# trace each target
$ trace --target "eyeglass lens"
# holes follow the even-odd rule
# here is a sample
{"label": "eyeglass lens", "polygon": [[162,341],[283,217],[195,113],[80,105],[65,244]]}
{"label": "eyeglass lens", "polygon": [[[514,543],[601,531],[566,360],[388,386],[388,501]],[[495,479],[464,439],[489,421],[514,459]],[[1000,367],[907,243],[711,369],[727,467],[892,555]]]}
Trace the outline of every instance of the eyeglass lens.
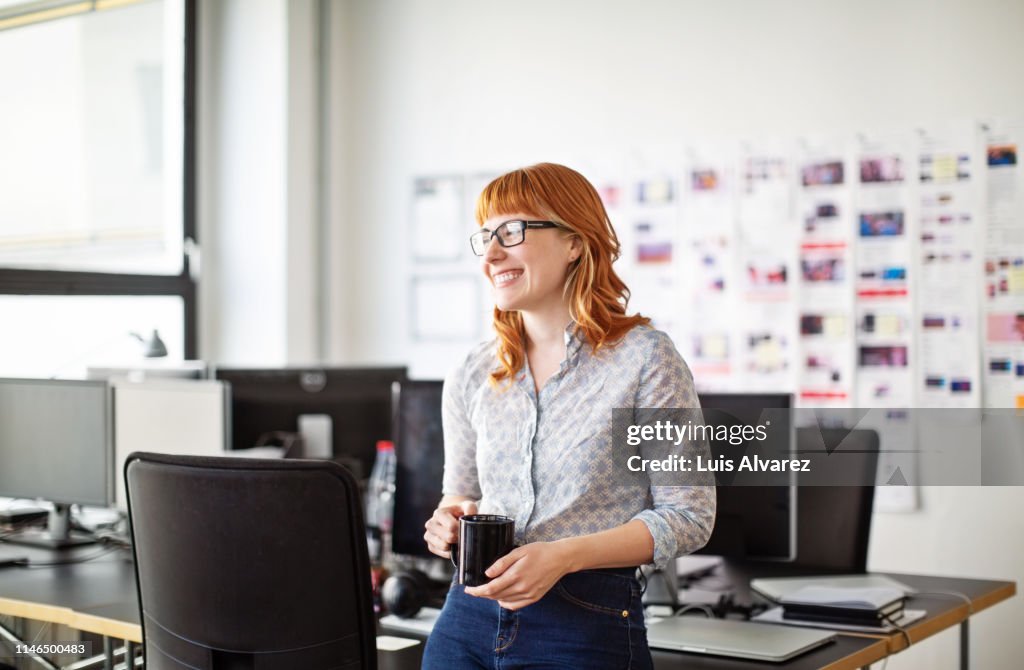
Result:
{"label": "eyeglass lens", "polygon": [[505,247],[514,246],[523,242],[525,228],[522,221],[508,221],[498,226],[493,233],[485,229],[480,230],[471,237],[471,241],[474,252],[478,255],[484,254],[492,236],[496,236],[501,246]]}

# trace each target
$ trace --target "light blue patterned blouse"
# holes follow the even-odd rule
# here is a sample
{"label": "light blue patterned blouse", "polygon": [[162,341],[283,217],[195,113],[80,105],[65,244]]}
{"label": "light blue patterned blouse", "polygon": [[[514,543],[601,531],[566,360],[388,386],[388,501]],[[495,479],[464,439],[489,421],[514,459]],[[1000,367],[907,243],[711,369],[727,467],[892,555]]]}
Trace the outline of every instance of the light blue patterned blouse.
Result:
{"label": "light blue patterned blouse", "polygon": [[[716,501],[714,486],[640,486],[615,475],[615,468],[625,468],[620,450],[613,460],[612,408],[699,408],[690,371],[667,334],[647,326],[634,327],[619,343],[596,353],[569,325],[566,332],[566,359],[537,395],[528,362],[513,383],[491,384],[487,375],[498,367],[497,340],[478,344],[445,381],[443,396],[445,459],[443,494],[473,497],[482,513],[504,514],[516,519],[516,544],[579,536],[613,528],[637,518],[646,524],[654,540],[654,564],[661,568],[672,558],[695,551],[706,543],[714,524]],[[685,445],[707,459],[709,455],[707,443]]]}

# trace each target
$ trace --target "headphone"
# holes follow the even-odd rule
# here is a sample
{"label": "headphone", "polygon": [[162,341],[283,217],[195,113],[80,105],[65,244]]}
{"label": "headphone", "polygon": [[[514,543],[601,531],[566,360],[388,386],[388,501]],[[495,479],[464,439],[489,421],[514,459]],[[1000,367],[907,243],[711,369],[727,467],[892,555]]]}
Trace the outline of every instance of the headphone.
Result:
{"label": "headphone", "polygon": [[386,580],[381,591],[382,601],[387,611],[401,618],[410,618],[415,616],[423,606],[441,607],[448,585],[433,581],[423,572],[416,569],[398,571]]}

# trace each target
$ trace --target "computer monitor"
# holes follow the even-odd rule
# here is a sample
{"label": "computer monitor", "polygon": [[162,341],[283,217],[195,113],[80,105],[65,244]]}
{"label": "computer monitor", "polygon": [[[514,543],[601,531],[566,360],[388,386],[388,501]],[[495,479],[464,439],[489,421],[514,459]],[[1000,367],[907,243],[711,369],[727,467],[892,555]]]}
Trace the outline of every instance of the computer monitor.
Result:
{"label": "computer monitor", "polygon": [[42,499],[54,504],[47,531],[29,531],[5,536],[5,541],[54,548],[86,544],[94,540],[70,531],[70,506],[74,504],[104,506],[111,504],[113,492],[113,453],[111,437],[111,406],[109,385],[102,381],[15,379],[6,378],[0,381],[0,497]]}
{"label": "computer monitor", "polygon": [[331,456],[351,469],[357,478],[363,479],[369,476],[376,453],[376,441],[391,438],[392,419],[391,402],[391,383],[405,381],[407,374],[405,367],[373,368],[368,367],[324,368],[305,368],[236,369],[217,368],[214,377],[231,384],[231,429],[233,450],[254,447],[261,436],[277,431],[299,433],[300,421],[310,417],[316,420],[307,423],[317,426],[315,439],[331,445]]}
{"label": "computer monitor", "polygon": [[[820,486],[802,485],[799,490],[798,509],[797,555],[788,567],[804,572],[831,572],[845,574],[866,573],[868,549],[874,497],[874,486],[880,442],[879,433],[869,429],[820,429],[816,427],[797,428],[797,443],[798,457],[810,460],[809,468],[815,477],[850,482],[861,482],[865,485]],[[799,484],[812,474],[798,473],[797,478]]]}
{"label": "computer monitor", "polygon": [[797,500],[796,554],[793,560],[786,562],[726,557],[719,570],[720,578],[729,585],[736,602],[745,604],[753,601],[749,586],[753,578],[786,577],[831,574],[862,574],[866,572],[874,494],[873,485],[808,485],[813,481],[873,482],[878,462],[879,434],[873,430],[802,427],[797,429],[797,457],[810,460],[810,473],[797,473],[799,492]]}
{"label": "computer monitor", "polygon": [[230,403],[229,386],[226,382],[211,380],[162,379],[143,381],[131,381],[127,379],[116,379],[112,382],[114,415],[115,489],[115,504],[120,510],[127,512],[123,470],[128,456],[135,451],[181,455],[208,456],[223,456],[230,443]]}
{"label": "computer monitor", "polygon": [[[795,475],[788,473],[779,478],[782,485],[763,486],[721,485],[717,486],[717,512],[714,530],[707,544],[698,553],[717,555],[727,558],[749,560],[789,561],[795,559],[797,530],[797,492]],[[770,410],[772,421],[785,420],[787,425],[772,429],[784,431],[791,452],[794,446],[792,414],[792,395],[776,393],[699,394],[699,400],[707,423],[718,425],[734,423],[757,425],[764,410]],[[718,442],[711,442],[711,455],[713,460],[722,454]]]}
{"label": "computer monitor", "polygon": [[444,448],[442,426],[442,381],[407,381],[394,384],[393,406],[394,410],[393,431],[397,463],[392,548],[395,553],[426,558],[434,557],[427,548],[423,539],[424,523],[431,516],[441,499],[444,458]]}

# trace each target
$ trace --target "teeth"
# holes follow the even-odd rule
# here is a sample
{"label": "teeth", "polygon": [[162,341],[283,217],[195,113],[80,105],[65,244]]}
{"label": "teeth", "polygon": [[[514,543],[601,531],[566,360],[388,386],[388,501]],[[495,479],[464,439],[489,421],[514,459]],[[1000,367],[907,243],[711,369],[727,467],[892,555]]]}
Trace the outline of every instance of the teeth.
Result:
{"label": "teeth", "polygon": [[494,284],[502,284],[507,283],[520,276],[523,273],[519,271],[512,271],[499,274],[494,276]]}

